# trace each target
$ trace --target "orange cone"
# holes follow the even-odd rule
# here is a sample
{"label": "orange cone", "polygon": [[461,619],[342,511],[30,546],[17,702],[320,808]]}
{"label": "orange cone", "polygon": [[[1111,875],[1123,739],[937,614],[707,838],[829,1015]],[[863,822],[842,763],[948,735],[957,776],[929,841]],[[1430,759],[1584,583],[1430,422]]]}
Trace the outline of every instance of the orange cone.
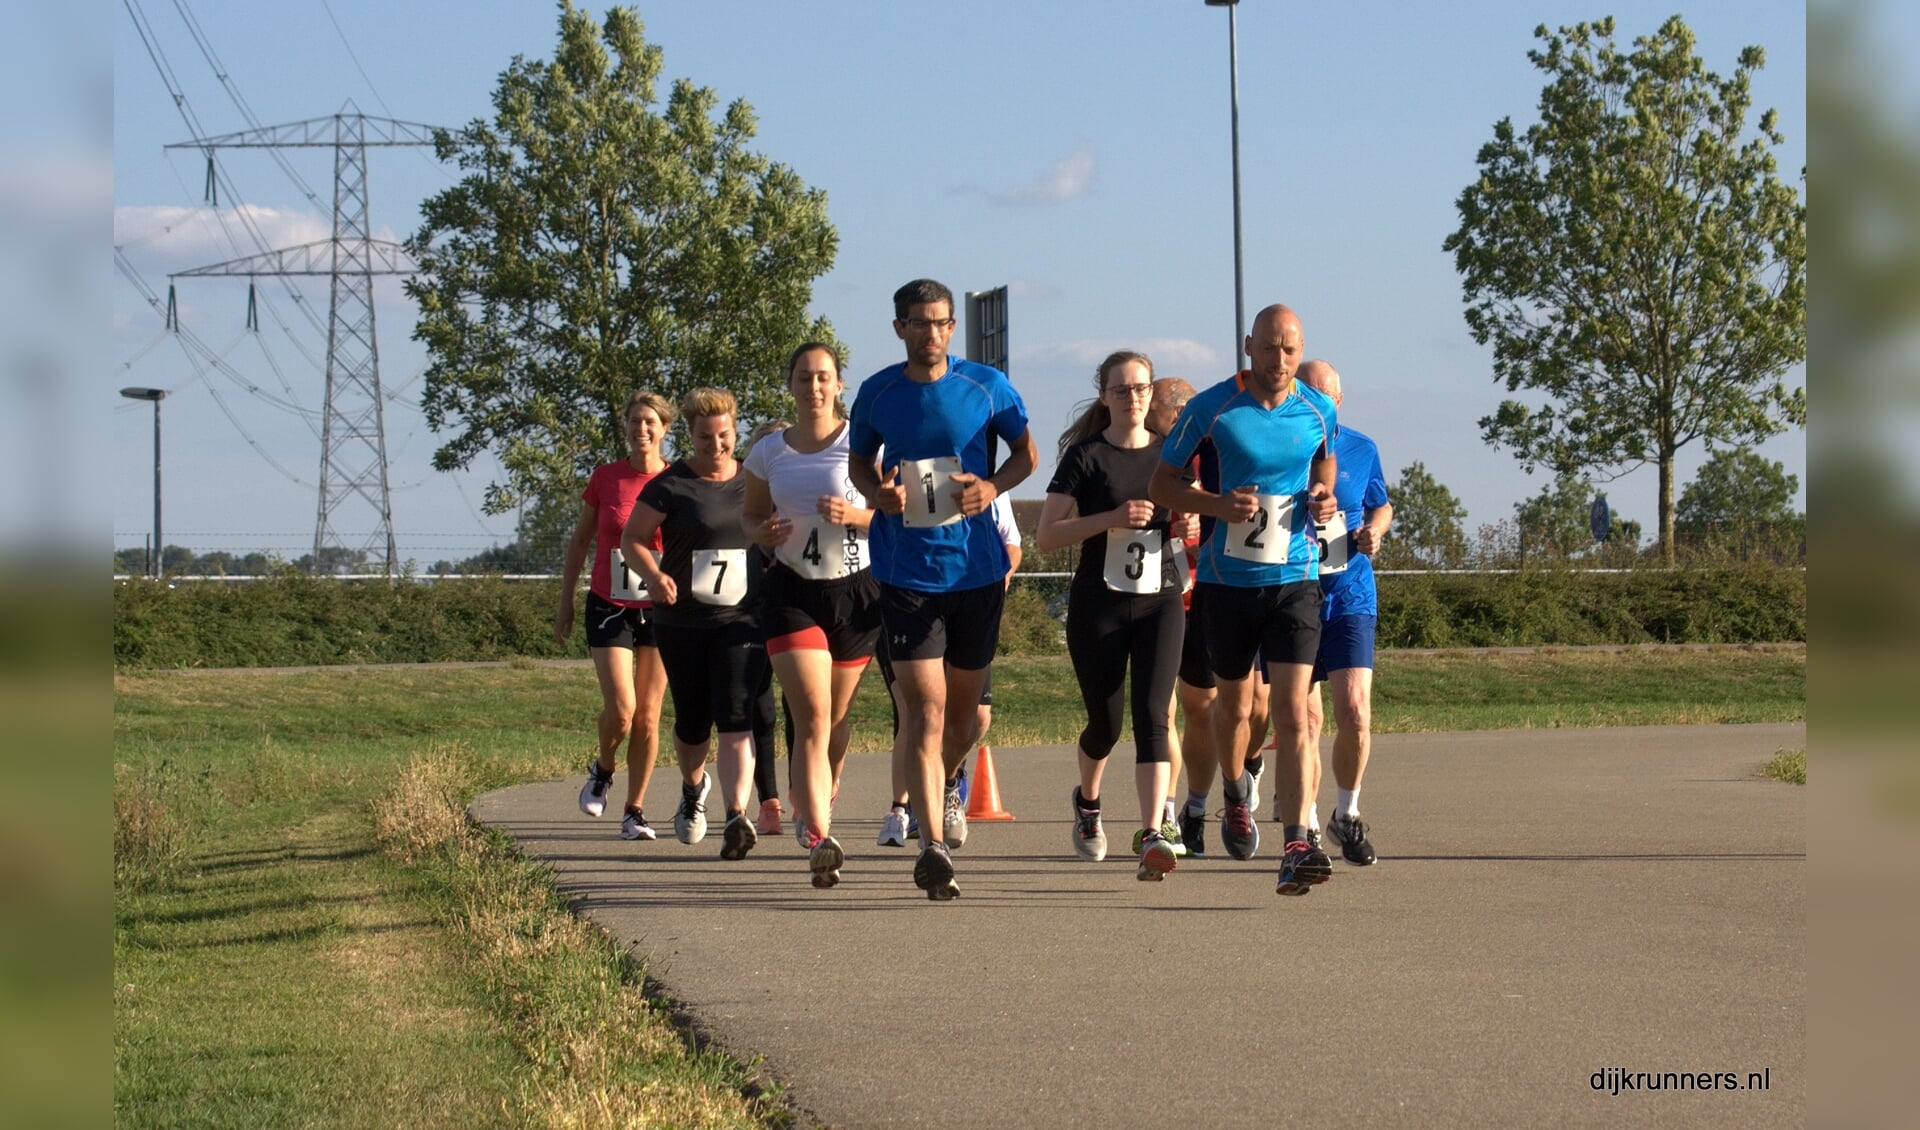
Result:
{"label": "orange cone", "polygon": [[980,821],[1014,821],[1016,817],[1004,810],[1000,798],[989,745],[981,745],[979,749],[969,795],[969,801],[966,815],[969,822]]}

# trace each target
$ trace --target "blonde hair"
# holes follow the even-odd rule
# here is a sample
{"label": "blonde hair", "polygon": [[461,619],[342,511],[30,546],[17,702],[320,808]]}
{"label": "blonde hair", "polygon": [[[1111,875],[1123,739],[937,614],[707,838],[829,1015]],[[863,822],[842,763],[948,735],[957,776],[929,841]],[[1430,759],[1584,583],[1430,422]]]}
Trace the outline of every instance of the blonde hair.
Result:
{"label": "blonde hair", "polygon": [[653,411],[660,420],[663,428],[670,428],[674,423],[678,414],[675,408],[665,397],[648,390],[634,390],[627,398],[622,413],[622,423],[630,420],[635,406],[643,406]]}
{"label": "blonde hair", "polygon": [[790,422],[783,419],[771,419],[761,423],[755,427],[749,437],[744,450],[749,451],[763,439],[783,431],[791,426]]}
{"label": "blonde hair", "polygon": [[682,397],[679,404],[680,414],[687,419],[690,427],[694,419],[725,415],[738,420],[737,401],[731,392],[723,389],[707,387],[692,390]]}
{"label": "blonde hair", "polygon": [[1103,432],[1112,422],[1111,410],[1103,400],[1108,378],[1113,369],[1124,363],[1137,362],[1146,369],[1149,381],[1153,379],[1152,361],[1145,354],[1134,351],[1121,350],[1112,353],[1100,363],[1095,372],[1096,396],[1060,436],[1058,443],[1058,454],[1063,455],[1071,447]]}

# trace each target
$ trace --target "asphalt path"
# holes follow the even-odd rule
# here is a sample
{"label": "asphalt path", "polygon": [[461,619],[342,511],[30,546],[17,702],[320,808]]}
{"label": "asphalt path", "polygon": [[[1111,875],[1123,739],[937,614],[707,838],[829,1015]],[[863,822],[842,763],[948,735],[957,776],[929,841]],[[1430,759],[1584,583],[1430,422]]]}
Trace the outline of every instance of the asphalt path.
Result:
{"label": "asphalt path", "polygon": [[815,891],[793,835],[765,839],[744,862],[720,861],[718,829],[697,846],[671,839],[678,774],[658,771],[645,806],[662,839],[649,845],[619,840],[617,804],[598,821],[577,812],[579,778],[511,787],[476,798],[471,812],[549,864],[581,913],[627,944],[701,1033],[778,1081],[802,1118],[842,1127],[1422,1126],[1798,1126],[1806,1122],[1805,790],[1758,776],[1776,749],[1805,747],[1805,724],[1478,732],[1377,736],[1363,806],[1381,862],[1363,870],[1335,858],[1335,878],[1301,898],[1274,895],[1279,830],[1270,826],[1254,861],[1227,860],[1210,819],[1211,859],[1183,860],[1164,884],[1139,883],[1126,847],[1133,825],[1131,746],[1118,747],[1105,791],[1112,855],[1101,865],[1082,862],[1069,850],[1069,793],[1077,778],[1070,746],[994,750],[994,763],[1010,823],[978,824],[955,858],[962,898],[933,904],[911,884],[912,851],[874,846],[889,782],[883,755],[855,755],[845,777],[834,831],[851,855],[838,889]]}

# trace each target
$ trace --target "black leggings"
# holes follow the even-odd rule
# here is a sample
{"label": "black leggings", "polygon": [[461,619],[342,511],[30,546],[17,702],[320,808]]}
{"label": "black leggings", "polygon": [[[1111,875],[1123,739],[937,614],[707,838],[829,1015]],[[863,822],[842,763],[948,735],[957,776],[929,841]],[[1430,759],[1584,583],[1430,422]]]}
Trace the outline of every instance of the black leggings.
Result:
{"label": "black leggings", "polygon": [[[716,730],[723,733],[752,732],[756,727],[756,702],[770,686],[771,673],[756,623],[743,622],[710,627],[686,627],[656,624],[656,638],[675,710],[674,735],[686,745],[705,744]],[[773,719],[768,711],[765,721],[770,738]]]}
{"label": "black leggings", "polygon": [[1173,591],[1147,596],[1117,593],[1097,584],[1076,584],[1070,592],[1066,635],[1068,648],[1088,716],[1088,724],[1079,737],[1079,747],[1090,759],[1105,760],[1119,739],[1129,663],[1131,667],[1131,707],[1137,763],[1171,762],[1168,733],[1170,700],[1181,657],[1185,623],[1179,592]]}

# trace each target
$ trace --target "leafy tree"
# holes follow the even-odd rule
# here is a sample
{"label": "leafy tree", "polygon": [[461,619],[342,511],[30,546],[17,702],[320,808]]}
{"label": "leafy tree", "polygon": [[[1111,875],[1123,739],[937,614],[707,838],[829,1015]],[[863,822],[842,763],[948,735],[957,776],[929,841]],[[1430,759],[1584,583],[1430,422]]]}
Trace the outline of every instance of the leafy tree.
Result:
{"label": "leafy tree", "polygon": [[1787,473],[1781,463],[1767,459],[1744,447],[1714,452],[1682,494],[1677,507],[1676,529],[1682,542],[1748,553],[1758,550],[1790,553],[1804,538],[1804,523],[1792,503],[1799,484],[1798,476]]}
{"label": "leafy tree", "polygon": [[664,107],[654,110],[663,52],[644,40],[642,21],[632,9],[613,8],[600,23],[563,1],[554,61],[513,60],[495,88],[493,118],[435,134],[437,155],[465,171],[462,181],[424,202],[422,225],[409,244],[423,271],[406,285],[421,311],[413,334],[430,352],[422,405],[434,430],[460,429],[433,457],[439,470],[460,469],[491,448],[504,467],[504,480],[488,485],[485,508],[493,514],[546,498],[575,498],[591,467],[626,454],[620,414],[629,391],[645,387],[673,399],[696,386],[721,385],[736,393],[747,422],[777,411],[785,388],[778,371],[790,348],[807,338],[833,339],[829,323],[807,318],[812,281],[831,267],[838,246],[822,191],[807,188],[793,171],[746,148],[757,127],[751,107],[737,100],[718,113],[714,91],[677,79]]}
{"label": "leafy tree", "polygon": [[1388,491],[1394,508],[1393,528],[1382,549],[1379,562],[1383,567],[1420,567],[1449,568],[1462,566],[1468,549],[1463,524],[1467,511],[1454,495],[1429,473],[1422,462],[1409,463]]}
{"label": "leafy tree", "polygon": [[[1590,480],[1577,474],[1563,473],[1544,487],[1540,493],[1515,505],[1516,522],[1519,527],[1522,557],[1543,553],[1570,558],[1594,546],[1590,519],[1595,490]],[[1606,540],[1611,543],[1637,548],[1641,529],[1639,522],[1615,514]]]}
{"label": "leafy tree", "polygon": [[1805,391],[1786,388],[1783,372],[1805,358],[1806,209],[1796,190],[1778,179],[1772,149],[1784,141],[1772,109],[1759,115],[1756,137],[1747,134],[1751,74],[1765,63],[1761,47],[1745,48],[1730,79],[1706,70],[1688,25],[1675,16],[1625,53],[1616,46],[1612,19],[1534,34],[1545,46],[1529,52],[1529,60],[1548,77],[1536,123],[1522,134],[1505,118],[1477,156],[1481,176],[1456,201],[1462,224],[1445,242],[1462,277],[1467,323],[1477,343],[1493,345],[1494,375],[1507,389],[1545,394],[1544,406],[1508,400],[1479,424],[1488,443],[1510,447],[1529,472],[1539,465],[1558,473],[1658,465],[1662,553],[1671,561],[1675,506],[1674,453],[1696,439],[1719,445],[1755,441],[1805,421]]}

